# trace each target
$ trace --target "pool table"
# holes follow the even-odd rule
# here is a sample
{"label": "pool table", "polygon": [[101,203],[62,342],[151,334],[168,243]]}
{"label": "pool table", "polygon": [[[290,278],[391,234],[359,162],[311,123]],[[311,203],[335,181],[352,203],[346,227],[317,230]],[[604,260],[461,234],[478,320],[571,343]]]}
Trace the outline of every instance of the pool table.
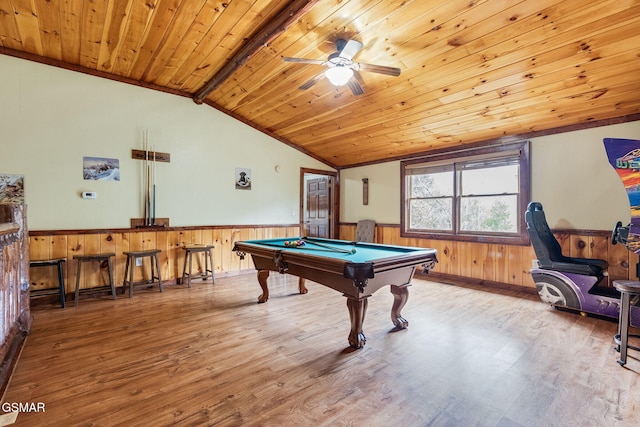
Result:
{"label": "pool table", "polygon": [[304,281],[308,279],[343,293],[346,298],[351,322],[351,329],[348,339],[350,345],[355,348],[362,348],[366,342],[362,327],[367,308],[368,297],[382,287],[388,285],[394,298],[391,314],[393,324],[400,329],[408,328],[408,321],[402,317],[401,311],[408,299],[408,286],[417,266],[421,264],[426,272],[433,268],[437,261],[435,249],[417,248],[329,239],[296,237],[261,240],[241,241],[235,243],[233,250],[243,259],[247,253],[251,255],[258,274],[258,281],[262,289],[262,294],[257,301],[264,304],[269,298],[267,280],[271,271],[299,276],[299,293],[307,293]]}

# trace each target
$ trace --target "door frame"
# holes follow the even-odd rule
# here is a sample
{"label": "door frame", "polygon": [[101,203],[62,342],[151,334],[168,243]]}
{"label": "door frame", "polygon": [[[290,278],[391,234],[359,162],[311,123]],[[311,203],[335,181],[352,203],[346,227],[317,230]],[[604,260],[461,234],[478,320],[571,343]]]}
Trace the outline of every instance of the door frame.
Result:
{"label": "door frame", "polygon": [[300,186],[299,223],[301,235],[304,230],[304,207],[307,194],[306,193],[305,177],[308,175],[323,175],[329,177],[329,227],[329,237],[336,240],[339,236],[339,214],[340,198],[339,171],[330,171],[307,168],[300,168]]}

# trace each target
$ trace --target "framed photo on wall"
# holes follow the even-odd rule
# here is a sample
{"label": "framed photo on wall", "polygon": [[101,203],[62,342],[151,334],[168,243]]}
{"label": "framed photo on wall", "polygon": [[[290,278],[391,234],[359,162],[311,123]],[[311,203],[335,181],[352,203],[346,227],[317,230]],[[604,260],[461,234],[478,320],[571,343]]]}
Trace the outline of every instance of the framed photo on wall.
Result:
{"label": "framed photo on wall", "polygon": [[235,168],[235,188],[241,190],[251,190],[251,169],[245,168]]}
{"label": "framed photo on wall", "polygon": [[24,175],[16,175],[0,174],[0,203],[11,203],[20,204],[24,203]]}
{"label": "framed photo on wall", "polygon": [[97,180],[120,181],[120,176],[119,159],[104,158],[98,157],[85,157],[83,159],[83,176],[85,180]]}

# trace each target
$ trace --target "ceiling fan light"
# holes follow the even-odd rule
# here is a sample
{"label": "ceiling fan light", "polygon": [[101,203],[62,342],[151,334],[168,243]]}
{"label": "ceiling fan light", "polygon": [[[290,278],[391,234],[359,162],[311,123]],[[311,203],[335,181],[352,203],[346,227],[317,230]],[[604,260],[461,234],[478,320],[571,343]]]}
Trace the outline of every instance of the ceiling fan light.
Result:
{"label": "ceiling fan light", "polygon": [[343,66],[335,66],[325,71],[325,75],[330,82],[335,86],[342,86],[346,84],[353,75],[353,69]]}

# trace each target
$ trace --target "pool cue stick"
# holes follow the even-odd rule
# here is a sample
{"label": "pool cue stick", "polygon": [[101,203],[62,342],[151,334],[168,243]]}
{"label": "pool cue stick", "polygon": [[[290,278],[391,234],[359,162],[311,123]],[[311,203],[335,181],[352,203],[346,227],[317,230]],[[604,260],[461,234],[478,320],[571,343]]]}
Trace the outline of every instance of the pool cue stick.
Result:
{"label": "pool cue stick", "polygon": [[287,246],[271,243],[261,242],[260,245],[272,247],[277,248],[284,250],[289,249],[295,249],[311,251],[334,252],[338,252],[348,254],[352,254],[352,252],[342,250],[336,251],[335,248],[313,248],[302,246]]}
{"label": "pool cue stick", "polygon": [[150,174],[149,155],[148,134],[148,130],[146,130],[147,147],[145,155],[146,161],[146,207],[145,225],[147,226],[150,225],[150,218],[151,214],[150,209]]}
{"label": "pool cue stick", "polygon": [[330,245],[320,243],[312,239],[310,241],[308,237],[302,237],[301,239],[309,242],[315,245],[326,248],[333,251],[342,253],[355,254],[357,249],[353,248],[350,250],[341,249]]}
{"label": "pool cue stick", "polygon": [[152,225],[156,226],[156,156],[155,145],[153,148],[153,208]]}
{"label": "pool cue stick", "polygon": [[143,181],[142,186],[144,197],[143,203],[144,215],[144,225],[147,225],[147,197],[145,189],[146,189],[146,173],[148,158],[147,137],[147,133],[146,129],[143,133],[143,148],[145,152],[145,162],[143,168]]}

